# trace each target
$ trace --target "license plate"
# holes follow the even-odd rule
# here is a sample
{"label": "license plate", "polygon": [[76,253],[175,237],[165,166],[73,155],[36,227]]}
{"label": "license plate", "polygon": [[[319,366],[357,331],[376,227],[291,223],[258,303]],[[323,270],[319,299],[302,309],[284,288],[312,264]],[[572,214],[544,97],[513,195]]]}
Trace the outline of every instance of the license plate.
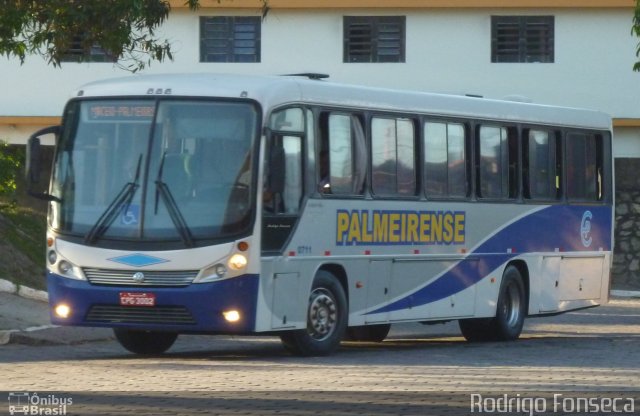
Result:
{"label": "license plate", "polygon": [[121,306],[144,306],[151,307],[155,306],[156,297],[154,293],[138,292],[120,292],[119,294]]}

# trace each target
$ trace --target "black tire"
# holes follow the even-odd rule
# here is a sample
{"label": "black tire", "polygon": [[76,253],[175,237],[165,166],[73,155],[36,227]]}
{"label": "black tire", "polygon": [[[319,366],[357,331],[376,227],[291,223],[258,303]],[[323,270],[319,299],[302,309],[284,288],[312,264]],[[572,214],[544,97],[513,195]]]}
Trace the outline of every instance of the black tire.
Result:
{"label": "black tire", "polygon": [[390,330],[390,324],[378,324],[374,325],[359,326],[349,327],[346,334],[346,339],[350,341],[373,342],[382,342],[387,336]]}
{"label": "black tire", "polygon": [[524,322],[527,312],[527,306],[526,293],[523,279],[518,269],[514,266],[508,266],[504,272],[499,294],[495,318],[480,318],[459,320],[459,326],[464,337],[469,341],[475,342],[490,341],[511,341],[517,339],[521,334]]}
{"label": "black tire", "polygon": [[307,311],[307,329],[284,332],[280,336],[283,344],[287,350],[294,354],[304,356],[318,356],[329,355],[338,348],[346,330],[348,317],[347,302],[344,289],[336,277],[331,273],[324,271],[319,271],[312,286]]}
{"label": "black tire", "polygon": [[178,336],[178,333],[146,331],[122,329],[114,329],[114,333],[117,340],[124,348],[133,353],[144,355],[154,355],[163,353],[169,349],[174,343]]}

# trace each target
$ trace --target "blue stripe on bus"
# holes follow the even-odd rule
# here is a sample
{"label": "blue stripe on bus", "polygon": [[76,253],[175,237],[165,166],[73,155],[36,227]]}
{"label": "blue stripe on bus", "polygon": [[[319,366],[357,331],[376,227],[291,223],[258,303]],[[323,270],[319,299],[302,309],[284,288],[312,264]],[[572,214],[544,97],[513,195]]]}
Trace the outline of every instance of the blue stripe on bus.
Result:
{"label": "blue stripe on bus", "polygon": [[[524,253],[545,252],[554,252],[557,248],[564,252],[587,251],[611,251],[612,208],[608,206],[576,206],[554,205],[525,216],[504,227],[473,250],[466,259],[462,260],[431,283],[387,305],[369,312],[365,315],[396,311],[428,304],[451,296],[477,283],[510,259]],[[511,254],[506,249],[512,249]]]}

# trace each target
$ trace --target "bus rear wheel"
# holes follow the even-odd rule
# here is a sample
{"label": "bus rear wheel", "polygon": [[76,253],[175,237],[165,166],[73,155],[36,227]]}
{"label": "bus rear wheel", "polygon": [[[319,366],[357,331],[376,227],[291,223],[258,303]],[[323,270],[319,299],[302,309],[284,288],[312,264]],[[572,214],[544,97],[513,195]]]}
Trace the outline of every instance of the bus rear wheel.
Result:
{"label": "bus rear wheel", "polygon": [[334,275],[325,271],[319,271],[314,281],[309,298],[307,313],[307,328],[282,333],[280,337],[286,349],[294,354],[304,356],[319,356],[331,354],[338,348],[343,337],[347,326],[347,301],[343,287]]}
{"label": "bus rear wheel", "polygon": [[496,314],[495,318],[480,318],[459,320],[459,326],[464,337],[469,341],[509,341],[517,339],[521,334],[527,311],[526,293],[523,279],[518,269],[514,266],[508,266],[504,272],[498,299]]}
{"label": "bus rear wheel", "polygon": [[123,329],[114,329],[114,333],[117,340],[124,348],[133,353],[144,355],[152,355],[164,353],[173,345],[178,336],[178,333],[146,331]]}

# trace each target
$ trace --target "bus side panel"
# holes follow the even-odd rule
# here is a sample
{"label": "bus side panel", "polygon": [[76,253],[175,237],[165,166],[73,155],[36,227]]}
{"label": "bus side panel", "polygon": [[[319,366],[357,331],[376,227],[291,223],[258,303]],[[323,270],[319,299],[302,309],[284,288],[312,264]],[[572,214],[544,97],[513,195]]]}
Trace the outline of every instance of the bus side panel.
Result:
{"label": "bus side panel", "polygon": [[[493,317],[505,266],[514,261],[524,261],[532,298],[529,304],[531,314],[568,310],[596,304],[606,298],[611,246],[611,205],[549,205],[469,203],[451,204],[387,201],[349,202],[334,200],[315,201],[313,210],[307,210],[302,216],[297,230],[285,252],[290,256],[277,266],[277,273],[301,272],[297,293],[302,303],[307,299],[315,271],[323,264],[331,263],[343,265],[347,278],[347,288],[350,304],[350,325],[408,320],[453,319],[472,316]],[[446,240],[446,228],[439,229],[443,234],[430,232],[437,223],[423,225],[425,221],[447,215],[455,216],[451,240]],[[309,262],[310,267],[285,268],[287,262]],[[585,267],[594,269],[584,273]]]}

